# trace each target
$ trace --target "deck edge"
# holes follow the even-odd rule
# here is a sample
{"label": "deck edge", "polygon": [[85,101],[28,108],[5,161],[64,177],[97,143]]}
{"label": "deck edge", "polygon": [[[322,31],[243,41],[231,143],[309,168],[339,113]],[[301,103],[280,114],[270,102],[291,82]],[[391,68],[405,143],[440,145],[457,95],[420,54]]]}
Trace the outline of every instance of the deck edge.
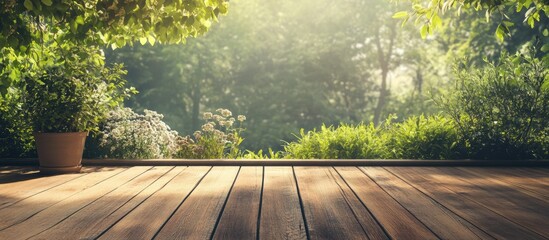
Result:
{"label": "deck edge", "polygon": [[[549,160],[422,160],[400,159],[297,159],[277,159],[265,160],[243,159],[144,159],[83,159],[83,165],[88,166],[473,166],[480,167],[484,166],[488,167],[493,166],[503,167],[507,166],[512,167],[524,166],[525,167],[549,167]],[[38,166],[38,160],[33,158],[20,159],[12,158],[0,159],[0,166]]]}

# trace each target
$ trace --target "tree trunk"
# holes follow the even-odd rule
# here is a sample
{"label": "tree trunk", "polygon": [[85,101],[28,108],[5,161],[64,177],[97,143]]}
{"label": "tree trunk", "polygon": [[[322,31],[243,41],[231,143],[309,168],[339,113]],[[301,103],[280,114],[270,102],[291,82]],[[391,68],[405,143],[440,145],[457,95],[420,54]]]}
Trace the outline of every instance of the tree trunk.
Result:
{"label": "tree trunk", "polygon": [[200,109],[201,91],[201,87],[200,80],[195,80],[193,81],[192,102],[192,108],[191,117],[192,129],[195,130],[200,129],[199,117]]}
{"label": "tree trunk", "polygon": [[379,28],[375,37],[375,42],[377,50],[378,59],[378,63],[380,67],[381,71],[381,81],[380,86],[379,95],[376,107],[374,111],[374,117],[373,121],[375,125],[379,125],[382,113],[387,103],[387,100],[390,93],[389,89],[387,87],[387,80],[394,43],[396,36],[396,26],[389,26],[390,31],[389,42],[387,47],[386,45],[387,52],[385,53],[382,46],[381,41],[380,33],[381,27]]}

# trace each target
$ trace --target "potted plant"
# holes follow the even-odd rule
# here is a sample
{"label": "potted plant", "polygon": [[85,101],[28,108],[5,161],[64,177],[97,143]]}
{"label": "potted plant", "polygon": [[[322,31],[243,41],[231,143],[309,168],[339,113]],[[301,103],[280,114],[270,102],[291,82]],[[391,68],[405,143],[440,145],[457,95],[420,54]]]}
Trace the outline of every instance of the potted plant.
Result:
{"label": "potted plant", "polygon": [[42,47],[39,58],[35,59],[34,68],[25,75],[21,86],[23,99],[22,108],[33,127],[40,165],[40,171],[44,173],[71,173],[80,171],[84,144],[89,131],[97,130],[99,124],[105,117],[107,112],[119,105],[132,89],[124,89],[125,82],[122,77],[125,73],[121,65],[106,68],[102,51],[96,47],[78,45],[66,42],[62,45],[52,44],[47,47]]}

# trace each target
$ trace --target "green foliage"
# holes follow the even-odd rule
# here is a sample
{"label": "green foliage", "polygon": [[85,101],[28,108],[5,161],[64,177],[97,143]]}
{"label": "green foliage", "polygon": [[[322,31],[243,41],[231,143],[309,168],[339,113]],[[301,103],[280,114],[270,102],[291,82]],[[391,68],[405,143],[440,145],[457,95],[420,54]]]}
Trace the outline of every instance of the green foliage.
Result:
{"label": "green foliage", "polygon": [[242,159],[280,159],[284,158],[284,152],[280,151],[276,151],[276,152],[271,148],[269,148],[265,154],[262,149],[258,150],[257,153],[249,150],[247,150],[245,154],[241,155],[243,156],[239,158]]}
{"label": "green foliage", "polygon": [[114,49],[139,41],[142,45],[149,42],[152,46],[156,43],[182,43],[189,37],[195,37],[206,32],[213,22],[218,21],[218,16],[227,13],[228,1],[224,0],[190,1],[171,1],[125,0],[116,1],[106,0],[80,0],[76,1],[62,0],[9,0],[0,2],[0,49],[2,53],[0,60],[0,96],[6,94],[8,87],[21,79],[20,75],[19,60],[32,57],[37,46],[45,43],[51,44],[46,38],[50,35],[55,35],[59,42],[71,42],[84,46],[102,46],[109,45]]}
{"label": "green foliage", "polygon": [[[540,23],[549,16],[549,4],[543,0],[531,0],[527,1],[523,0],[484,1],[480,0],[435,0],[431,1],[411,0],[412,4],[412,10],[408,11],[401,11],[394,14],[393,18],[403,19],[403,24],[407,22],[410,18],[415,18],[415,25],[420,24],[420,31],[423,38],[432,33],[434,29],[441,27],[443,22],[441,19],[441,15],[450,10],[457,9],[456,14],[460,16],[462,9],[468,9],[476,11],[483,11],[488,23],[494,14],[499,15],[498,25],[495,31],[496,37],[502,41],[505,37],[510,36],[511,29],[516,24],[512,21],[506,12],[524,12],[523,18],[517,23],[525,22],[533,29],[535,25]],[[423,5],[428,2],[428,6]]]}
{"label": "green foliage", "polygon": [[348,125],[344,124],[338,127],[330,126],[322,126],[320,131],[315,130],[307,132],[301,130],[300,135],[297,142],[290,142],[284,148],[288,158],[311,159],[338,159],[383,158],[387,151],[385,147],[388,140],[386,135],[372,124]]}
{"label": "green foliage", "polygon": [[452,120],[441,116],[437,115],[426,117],[422,116],[410,118],[401,123],[393,123],[394,117],[390,116],[382,125],[376,127],[372,124],[344,125],[337,127],[329,127],[323,126],[320,131],[310,131],[306,133],[302,131],[297,141],[288,143],[285,148],[287,158],[313,159],[391,159],[395,158],[420,159],[457,159],[463,156],[459,148],[459,139]]}
{"label": "green foliage", "polygon": [[163,116],[153,111],[145,110],[143,115],[136,113],[129,108],[119,108],[110,111],[107,118],[100,126],[100,131],[88,138],[85,155],[91,158],[109,158],[134,159],[170,158],[177,152],[179,148],[178,144],[179,136],[177,132],[170,129],[170,127],[162,121]]}
{"label": "green foliage", "polygon": [[0,157],[31,157],[36,155],[34,144],[34,139],[32,135],[32,127],[28,123],[29,121],[25,118],[24,113],[21,108],[21,95],[13,89],[2,98],[0,98]]}
{"label": "green foliage", "polygon": [[401,123],[389,125],[387,134],[390,136],[387,145],[389,149],[390,158],[403,159],[401,158],[412,159],[456,159],[463,156],[463,149],[460,145],[460,140],[456,130],[456,126],[452,119],[438,115],[426,117],[421,115],[411,117]]}
{"label": "green foliage", "polygon": [[166,158],[207,159],[236,158],[242,155],[239,146],[243,140],[240,134],[243,130],[242,125],[246,118],[240,114],[235,120],[230,111],[226,109],[218,109],[216,115],[209,112],[204,113],[204,118],[207,122],[202,126],[202,130],[197,131],[191,136],[182,137],[162,120],[164,116],[154,111],[144,110],[144,115],[136,113],[129,108],[119,108],[110,112],[107,119],[100,125],[100,131],[92,135],[88,140],[85,156],[93,158],[149,159],[154,158]]}
{"label": "green foliage", "polygon": [[139,40],[143,44],[147,42],[151,44],[160,43],[180,43],[190,36],[196,36],[207,31],[213,22],[218,20],[218,15],[227,13],[228,1],[222,0],[192,1],[170,1],[126,0],[117,1],[103,0],[80,0],[76,1],[26,0],[22,1],[8,0],[0,3],[0,47],[8,46],[18,50],[22,47],[28,46],[35,38],[31,35],[37,28],[31,22],[40,22],[48,24],[53,27],[54,32],[63,31],[68,39],[89,43],[110,44],[114,47],[121,47]]}
{"label": "green foliage", "polygon": [[[395,5],[382,0],[369,1],[357,0],[341,2],[308,0],[304,1],[266,2],[261,0],[231,1],[231,13],[223,17],[223,23],[216,25],[203,37],[189,40],[185,45],[130,46],[106,52],[109,62],[123,62],[128,70],[127,78],[130,85],[135,87],[142,93],[127,101],[125,105],[137,110],[153,109],[163,114],[167,123],[183,135],[191,134],[201,125],[199,113],[206,109],[221,107],[244,113],[248,118],[242,147],[253,151],[282,150],[281,143],[293,139],[293,133],[298,133],[300,129],[310,130],[323,124],[330,125],[342,122],[353,124],[370,121],[373,117],[377,99],[382,93],[387,96],[387,104],[379,115],[381,120],[394,111],[402,116],[429,110],[433,105],[419,103],[429,87],[441,85],[445,79],[439,75],[440,70],[429,67],[443,68],[445,64],[441,61],[435,63],[426,58],[442,55],[436,46],[430,45],[420,39],[413,30],[395,28],[398,22],[390,17]],[[387,89],[381,91],[381,69],[387,70]],[[415,75],[420,75],[416,89],[408,87],[411,78],[416,79]],[[400,96],[415,94],[413,102]],[[415,55],[423,54],[425,60],[417,61]]]}
{"label": "green foliage", "polygon": [[530,51],[529,53],[513,55],[503,54],[499,62],[491,63],[482,68],[467,67],[459,64],[456,69],[457,81],[454,89],[443,98],[439,102],[452,117],[458,127],[460,136],[465,142],[471,158],[482,159],[519,159],[548,158],[549,112],[549,62],[546,58],[542,60],[532,57],[536,52]]}
{"label": "green foliage", "polygon": [[23,81],[18,84],[22,92],[22,108],[27,119],[31,121],[35,132],[65,132],[94,131],[109,111],[119,105],[132,90],[124,88],[125,81],[121,78],[125,73],[120,64],[112,67],[106,67],[103,62],[104,58],[98,48],[73,45],[66,43],[58,47],[51,45],[42,49],[36,63],[37,67],[25,73]]}

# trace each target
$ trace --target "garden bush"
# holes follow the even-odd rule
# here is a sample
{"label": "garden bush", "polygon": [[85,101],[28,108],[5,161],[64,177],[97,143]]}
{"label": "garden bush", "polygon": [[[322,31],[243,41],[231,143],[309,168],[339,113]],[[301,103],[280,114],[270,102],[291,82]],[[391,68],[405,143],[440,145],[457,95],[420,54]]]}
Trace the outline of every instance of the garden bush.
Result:
{"label": "garden bush", "polygon": [[[549,158],[549,62],[531,57],[527,54],[521,55],[513,55],[503,54],[499,62],[495,63],[490,63],[484,68],[467,67],[463,64],[456,66],[457,82],[451,92],[437,102],[439,103],[454,120],[458,133],[467,146],[468,157],[476,159],[524,159]],[[529,55],[533,55],[531,50]]]}
{"label": "garden bush", "polygon": [[0,157],[36,157],[36,150],[34,144],[34,139],[32,135],[32,127],[25,118],[21,109],[20,98],[21,96],[13,88],[7,94],[0,98]]}
{"label": "garden bush", "polygon": [[304,159],[383,159],[402,158],[419,159],[452,159],[461,158],[462,154],[457,133],[452,120],[439,115],[426,117],[422,116],[410,118],[401,123],[392,122],[395,117],[391,116],[382,124],[378,128],[371,124],[348,125],[344,124],[338,127],[331,126],[329,127],[323,126],[320,131],[310,131],[306,133],[302,130],[296,142],[288,143],[285,147],[286,157]]}
{"label": "garden bush", "polygon": [[385,145],[387,140],[386,136],[377,128],[372,124],[349,125],[343,124],[339,127],[329,126],[322,126],[319,131],[315,130],[306,132],[302,129],[297,141],[288,143],[284,148],[288,158],[307,159],[347,159],[370,158],[382,158],[386,153]]}
{"label": "garden bush", "polygon": [[[242,155],[238,147],[243,140],[240,136],[242,129],[242,123],[246,118],[240,114],[236,120],[228,109],[218,109],[216,115],[210,112],[204,113],[204,118],[207,122],[202,126],[202,130],[198,130],[191,136],[181,136],[162,121],[164,115],[148,110],[144,110],[144,114],[139,114],[128,108],[120,108],[110,112],[107,119],[100,127],[100,131],[89,137],[85,153],[86,157],[95,158],[145,159],[158,158],[173,158],[202,159],[235,158]],[[238,122],[240,126],[234,126]]]}
{"label": "garden bush", "polygon": [[135,113],[131,108],[119,108],[110,112],[105,122],[101,124],[100,131],[92,135],[88,140],[85,153],[87,157],[100,158],[142,159],[153,158],[170,158],[178,149],[178,133],[170,129],[168,125],[162,121],[163,116],[154,111],[144,110],[144,114]]}
{"label": "garden bush", "polygon": [[456,126],[452,119],[439,115],[426,117],[424,115],[411,117],[401,123],[390,124],[387,130],[390,137],[387,142],[387,146],[390,158],[394,158],[399,159],[403,158],[412,159],[455,159],[464,157],[463,148],[457,133]]}

